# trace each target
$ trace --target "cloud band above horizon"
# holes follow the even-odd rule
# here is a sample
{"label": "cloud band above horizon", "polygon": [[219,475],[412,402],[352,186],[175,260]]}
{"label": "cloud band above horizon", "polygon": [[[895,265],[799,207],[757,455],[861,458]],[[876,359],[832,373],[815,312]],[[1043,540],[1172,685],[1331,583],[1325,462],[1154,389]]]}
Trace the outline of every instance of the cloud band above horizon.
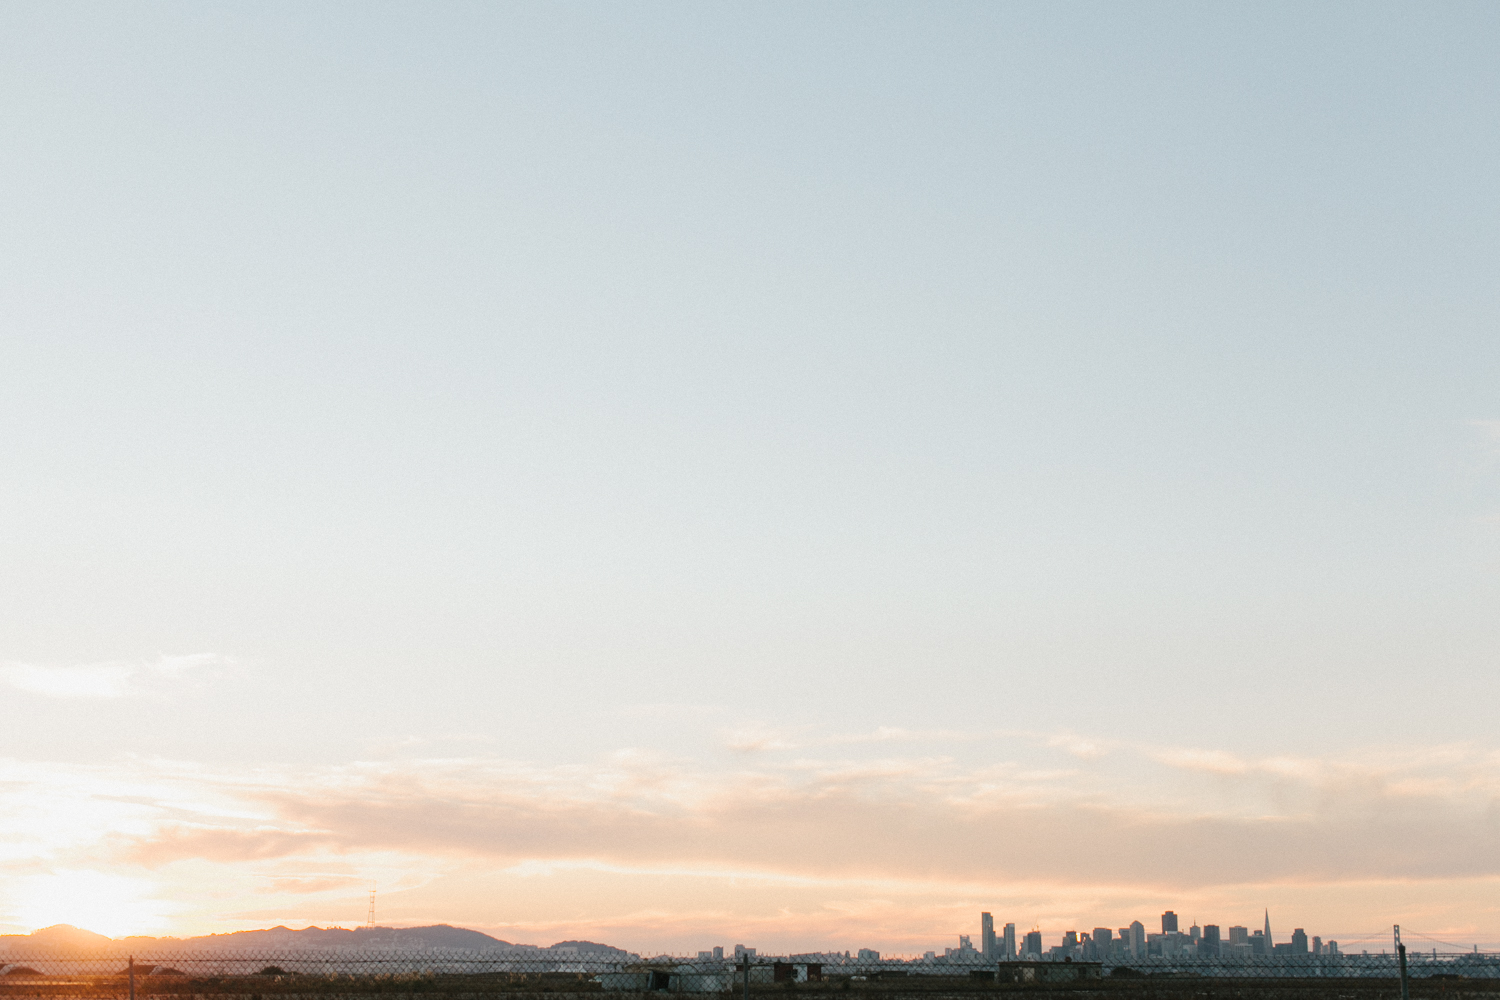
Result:
{"label": "cloud band above horizon", "polygon": [[[947,733],[927,738],[982,746],[1011,758],[968,768],[929,742],[921,756],[891,756],[892,738],[778,736],[782,749],[744,751],[736,770],[712,771],[685,761],[626,751],[590,766],[543,767],[493,758],[414,759],[295,771],[230,772],[142,759],[99,769],[7,763],[7,872],[40,885],[54,871],[128,880],[148,897],[189,877],[236,888],[211,903],[164,892],[156,905],[161,926],[197,931],[295,919],[326,922],[373,880],[381,884],[384,912],[411,922],[465,922],[487,930],[630,934],[629,946],[689,946],[687,924],[807,935],[829,945],[857,939],[897,951],[966,930],[965,907],[1030,906],[1037,921],[1124,922],[1132,899],[1140,905],[1248,905],[1248,894],[1300,900],[1308,923],[1380,926],[1385,914],[1354,921],[1347,899],[1366,899],[1375,885],[1404,885],[1392,898],[1422,897],[1421,886],[1484,885],[1500,878],[1500,832],[1495,819],[1497,755],[1472,747],[1369,751],[1359,758],[1251,760],[1188,748],[1126,746],[1064,734]],[[513,886],[576,885],[584,873],[615,888],[581,900],[570,920],[559,921],[555,903]],[[474,885],[514,884],[494,900],[472,899]],[[68,811],[86,820],[64,835],[47,824]],[[911,913],[907,928],[888,910],[894,897]],[[1112,770],[1124,767],[1137,776],[1129,786],[1111,782]],[[14,926],[26,905],[1,899]],[[1479,927],[1448,928],[1471,938]],[[634,896],[649,885],[650,906]],[[849,747],[882,751],[851,756]]]}

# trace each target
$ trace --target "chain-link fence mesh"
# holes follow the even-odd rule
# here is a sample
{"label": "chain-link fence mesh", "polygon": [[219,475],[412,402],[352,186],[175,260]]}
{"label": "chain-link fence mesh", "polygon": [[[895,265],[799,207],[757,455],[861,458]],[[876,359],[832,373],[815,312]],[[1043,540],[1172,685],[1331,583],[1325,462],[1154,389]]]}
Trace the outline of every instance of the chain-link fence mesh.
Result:
{"label": "chain-link fence mesh", "polygon": [[[1187,978],[1252,981],[1272,979],[1337,981],[1394,980],[1400,975],[1395,954],[1258,956],[1217,959],[1148,959],[1106,962],[992,962],[945,958],[893,959],[853,958],[838,954],[722,959],[627,956],[513,954],[504,952],[302,950],[228,951],[151,949],[130,953],[0,952],[0,996],[88,996],[109,997],[228,994],[263,995],[387,993],[487,994],[517,992],[606,993],[621,992],[760,993],[770,989],[885,989],[898,985],[902,992],[963,992],[1019,986],[1155,983]],[[1445,953],[1410,953],[1407,967],[1412,980],[1440,984],[1467,981],[1500,991],[1500,955],[1475,952]]]}

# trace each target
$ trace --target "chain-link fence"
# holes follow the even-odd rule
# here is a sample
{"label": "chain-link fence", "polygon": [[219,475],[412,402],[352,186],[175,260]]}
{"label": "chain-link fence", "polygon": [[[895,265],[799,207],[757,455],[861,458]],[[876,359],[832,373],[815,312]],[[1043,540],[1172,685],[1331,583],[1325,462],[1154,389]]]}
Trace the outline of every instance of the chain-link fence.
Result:
{"label": "chain-link fence", "polygon": [[[257,951],[166,950],[155,948],[134,953],[0,952],[0,996],[65,996],[132,997],[223,994],[266,995],[385,993],[487,994],[516,992],[609,993],[615,992],[758,993],[769,989],[889,989],[898,985],[903,992],[967,992],[1019,986],[1084,985],[1126,985],[1131,979],[1156,983],[1185,978],[1224,980],[1395,980],[1400,974],[1395,954],[1261,956],[1205,959],[1146,959],[1100,963],[1080,961],[991,962],[962,958],[881,959],[848,957],[837,953],[724,959],[521,953],[504,952],[331,950]],[[1476,952],[1444,953],[1410,953],[1408,973],[1416,982],[1489,981],[1485,986],[1500,991],[1500,955]]]}

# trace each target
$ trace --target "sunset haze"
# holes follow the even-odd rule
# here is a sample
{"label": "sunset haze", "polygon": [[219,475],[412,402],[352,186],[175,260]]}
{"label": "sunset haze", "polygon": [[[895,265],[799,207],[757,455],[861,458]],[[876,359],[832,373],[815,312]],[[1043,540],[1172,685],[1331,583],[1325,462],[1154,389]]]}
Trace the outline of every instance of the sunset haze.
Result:
{"label": "sunset haze", "polygon": [[1500,129],[1500,8],[1492,4],[12,4],[0,10],[0,935],[66,923],[112,937],[365,924],[371,887],[382,926],[454,925],[533,945],[575,939],[684,954],[715,945],[919,953],[979,932],[979,912],[1047,936],[1177,912],[1187,922],[1304,927],[1359,948],[1401,924],[1464,946],[1500,947]]}

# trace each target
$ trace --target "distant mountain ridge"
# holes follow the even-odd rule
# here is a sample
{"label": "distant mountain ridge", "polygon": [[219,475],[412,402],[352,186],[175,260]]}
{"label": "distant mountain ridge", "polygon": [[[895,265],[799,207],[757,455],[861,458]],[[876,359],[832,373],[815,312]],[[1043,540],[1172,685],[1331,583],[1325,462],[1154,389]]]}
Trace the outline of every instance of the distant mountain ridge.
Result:
{"label": "distant mountain ridge", "polygon": [[478,931],[441,924],[411,928],[361,927],[349,929],[337,927],[323,928],[312,926],[297,931],[281,925],[270,929],[230,932],[180,940],[239,948],[302,946],[321,947],[369,947],[450,948],[468,950],[485,950],[518,947],[511,943]]}
{"label": "distant mountain ridge", "polygon": [[0,940],[23,940],[60,947],[97,947],[112,944],[112,938],[66,924],[59,924],[36,930],[29,935],[4,935]]}
{"label": "distant mountain ridge", "polygon": [[182,938],[137,936],[114,939],[63,923],[38,930],[28,935],[0,935],[0,949],[13,952],[40,950],[101,951],[111,952],[150,947],[197,951],[219,950],[256,951],[299,949],[356,949],[498,951],[530,951],[558,954],[591,954],[625,958],[632,954],[612,946],[581,940],[564,941],[547,947],[512,943],[475,930],[443,924],[418,927],[363,927],[351,928],[310,926],[296,931],[285,926]]}

